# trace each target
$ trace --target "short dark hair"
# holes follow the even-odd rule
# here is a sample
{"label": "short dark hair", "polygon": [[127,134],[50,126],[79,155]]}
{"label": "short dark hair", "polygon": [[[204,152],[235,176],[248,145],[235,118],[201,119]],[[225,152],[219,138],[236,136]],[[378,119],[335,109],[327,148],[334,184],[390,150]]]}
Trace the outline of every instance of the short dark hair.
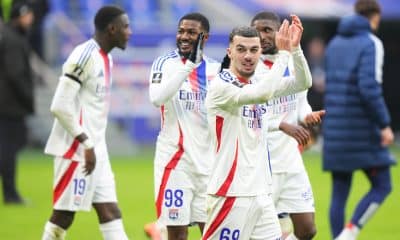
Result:
{"label": "short dark hair", "polygon": [[369,19],[372,15],[381,13],[381,9],[379,3],[375,0],[357,0],[354,6],[354,11],[359,14]]}
{"label": "short dark hair", "polygon": [[240,36],[248,38],[257,37],[261,38],[259,33],[255,28],[247,26],[241,26],[239,27],[234,27],[229,36],[229,42],[232,43],[235,36]]}
{"label": "short dark hair", "polygon": [[25,1],[13,1],[12,4],[10,12],[10,19],[16,19],[30,12],[33,12],[32,7],[30,4]]}
{"label": "short dark hair", "polygon": [[254,22],[258,20],[271,20],[277,23],[278,24],[280,24],[281,21],[279,16],[276,13],[264,11],[258,13],[253,17],[251,21],[251,25],[254,25]]}
{"label": "short dark hair", "polygon": [[99,9],[95,16],[94,20],[95,28],[98,31],[103,31],[106,29],[107,25],[111,23],[113,20],[121,15],[125,14],[125,11],[120,8],[116,6],[111,5],[107,5]]}
{"label": "short dark hair", "polygon": [[189,13],[180,18],[179,23],[179,24],[184,20],[192,20],[200,22],[202,27],[205,31],[205,32],[209,33],[210,29],[210,27],[209,20],[203,14],[196,12],[192,12],[194,13]]}

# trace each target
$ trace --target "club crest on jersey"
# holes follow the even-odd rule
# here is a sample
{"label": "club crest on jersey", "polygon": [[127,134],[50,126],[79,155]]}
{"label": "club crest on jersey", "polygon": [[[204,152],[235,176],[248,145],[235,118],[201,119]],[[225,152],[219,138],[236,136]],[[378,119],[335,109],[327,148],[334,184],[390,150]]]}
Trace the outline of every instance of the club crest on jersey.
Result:
{"label": "club crest on jersey", "polygon": [[98,75],[97,77],[100,78],[104,78],[104,74],[102,70],[101,70]]}
{"label": "club crest on jersey", "polygon": [[307,190],[302,193],[301,194],[302,198],[306,201],[312,200],[313,198],[313,194],[311,188],[308,188]]}
{"label": "club crest on jersey", "polygon": [[158,73],[153,73],[152,77],[152,81],[150,82],[155,83],[161,83],[162,75],[162,73],[160,72],[156,72]]}
{"label": "club crest on jersey", "polygon": [[174,220],[178,219],[179,217],[179,209],[169,209],[169,219]]}

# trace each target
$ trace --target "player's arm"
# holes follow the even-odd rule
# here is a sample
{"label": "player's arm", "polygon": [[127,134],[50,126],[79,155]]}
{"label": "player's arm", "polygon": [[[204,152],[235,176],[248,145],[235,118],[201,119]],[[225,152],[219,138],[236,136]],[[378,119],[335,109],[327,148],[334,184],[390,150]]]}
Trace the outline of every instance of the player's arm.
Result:
{"label": "player's arm", "polygon": [[254,84],[243,84],[236,80],[230,79],[234,76],[224,76],[229,75],[228,72],[222,72],[218,77],[218,78],[212,81],[209,87],[209,90],[207,94],[207,98],[211,100],[215,105],[223,108],[227,108],[231,107],[240,106],[247,104],[260,103],[264,103],[272,96],[274,92],[274,88],[271,84],[267,84],[268,79],[279,78],[280,75],[284,73],[285,67],[284,61],[287,65],[289,54],[288,52],[282,52],[281,55],[276,62],[283,61],[282,66],[279,64],[274,64],[273,68],[265,76],[265,81],[261,81]]}
{"label": "player's arm", "polygon": [[282,76],[286,68],[290,53],[287,51],[280,51],[276,61],[270,71],[263,74],[262,79],[254,84],[243,84],[233,79],[233,76],[230,76],[228,72],[224,72],[220,73],[219,78],[211,82],[207,96],[211,100],[218,106],[223,108],[228,107],[241,106],[247,104],[264,103],[274,95],[275,87],[274,82]]}
{"label": "player's arm", "polygon": [[299,81],[304,82],[312,82],[312,77],[311,72],[306,59],[302,50],[300,46],[297,46],[292,52],[293,61],[294,73],[295,78]]}
{"label": "player's arm", "polygon": [[292,35],[291,40],[292,53],[294,69],[294,74],[297,81],[308,83],[309,82],[311,86],[312,78],[311,72],[306,59],[300,45],[301,37],[302,39],[303,28],[302,23],[299,17],[295,15],[291,15],[291,22],[292,20],[291,27],[290,25]]}
{"label": "player's arm", "polygon": [[[289,25],[287,20],[284,21],[276,35],[276,44],[279,50],[280,49],[278,57],[271,69],[272,74],[268,73],[260,74],[256,77],[261,78],[260,87],[264,89],[269,89],[268,95],[262,95],[268,99],[274,97],[287,95],[299,92],[307,89],[312,86],[312,81],[306,61],[303,61],[302,67],[306,63],[309,75],[310,76],[306,77],[292,78],[294,77],[283,78],[282,76],[288,65],[288,56],[284,56],[287,58],[281,58],[282,54],[288,52],[284,50],[291,51],[292,56],[296,56],[299,54],[298,49],[299,48],[303,30],[300,20],[296,15],[292,15],[292,24]],[[289,39],[286,39],[288,31],[289,35]],[[302,52],[300,48],[301,56]]]}
{"label": "player's arm", "polygon": [[282,76],[287,67],[289,57],[290,53],[287,51],[283,51],[281,50],[274,64],[269,72],[261,73],[256,76],[259,80],[254,84],[249,84],[245,85],[239,89],[237,89],[237,92],[234,98],[232,98],[231,104],[240,105],[259,103],[262,103],[276,96],[284,95],[288,95],[294,93],[304,90],[310,87],[311,83],[294,80],[293,78],[282,78]]}
{"label": "player's arm", "polygon": [[161,60],[159,57],[153,64],[152,70],[150,75],[150,79],[149,94],[150,100],[154,105],[158,107],[162,105],[173,97],[180,88],[182,84],[192,71],[197,65],[187,60],[186,63],[178,68],[174,69],[172,75],[162,69],[157,69],[155,66],[159,65]]}
{"label": "player's arm", "polygon": [[300,43],[302,36],[303,31],[303,27],[301,22],[299,18],[295,15],[291,15],[292,22],[289,27],[290,35],[291,35],[290,39],[291,53],[293,60],[294,69],[294,73],[295,77],[285,77],[280,81],[274,96],[282,96],[302,91],[307,89],[312,86],[312,81],[311,72],[308,65],[302,50],[301,51]]}
{"label": "player's arm", "polygon": [[298,143],[299,144],[303,146],[307,145],[308,142],[311,138],[310,132],[305,128],[299,125],[291,124],[284,121],[282,121],[279,126],[279,129],[285,133],[286,134],[294,138]]}
{"label": "player's arm", "polygon": [[[210,87],[211,96],[210,96],[217,105],[222,106],[239,106],[247,104],[263,103],[272,97],[287,66],[288,65],[290,45],[289,30],[289,24],[287,20],[284,20],[279,30],[276,34],[276,43],[279,50],[277,58],[270,71],[257,74],[258,79],[255,84],[241,84],[234,80],[230,76],[226,76],[225,72],[220,73],[220,78],[226,81],[217,81],[213,85],[216,87]],[[217,91],[213,91],[213,89],[218,89]]]}
{"label": "player's arm", "polygon": [[64,66],[63,75],[61,76],[54,95],[50,110],[55,117],[68,133],[80,142],[85,148],[85,173],[90,174],[94,170],[96,159],[94,151],[94,142],[84,133],[83,129],[79,123],[79,117],[77,112],[75,112],[74,107],[75,101],[77,101],[77,97],[82,84],[84,74],[82,68],[76,64],[71,64],[67,62]]}
{"label": "player's arm", "polygon": [[180,88],[182,84],[192,71],[201,63],[202,59],[202,44],[204,36],[200,33],[197,40],[194,44],[194,48],[184,65],[181,65],[179,68],[173,69],[172,74],[167,75],[164,70],[165,66],[164,67],[165,58],[161,57],[159,58],[153,63],[150,78],[149,94],[150,100],[156,107],[160,106],[172,98]]}
{"label": "player's arm", "polygon": [[53,98],[50,110],[55,117],[65,129],[71,136],[76,137],[83,133],[83,129],[79,123],[79,117],[74,110],[74,105],[79,91],[82,83],[78,76],[66,72],[59,78],[59,82],[56,89],[55,94]]}

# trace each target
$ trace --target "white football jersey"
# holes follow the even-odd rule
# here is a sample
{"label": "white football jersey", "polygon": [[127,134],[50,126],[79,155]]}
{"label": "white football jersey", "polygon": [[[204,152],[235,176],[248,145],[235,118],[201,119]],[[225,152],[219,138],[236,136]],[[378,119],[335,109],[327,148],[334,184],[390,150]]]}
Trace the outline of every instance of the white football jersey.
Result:
{"label": "white football jersey", "polygon": [[265,106],[265,101],[277,95],[286,95],[302,91],[311,86],[311,79],[302,78],[298,81],[291,79],[280,80],[288,64],[289,55],[288,51],[279,51],[279,56],[272,70],[268,73],[253,74],[248,84],[242,82],[229,70],[224,70],[211,82],[206,99],[207,115],[211,134],[214,157],[212,172],[207,193],[220,196],[253,196],[270,193],[271,188],[265,187],[271,185],[271,167],[269,163],[266,139],[263,129],[262,116],[266,111]]}
{"label": "white football jersey", "polygon": [[[80,161],[84,160],[84,147],[74,138],[79,134],[83,132],[93,141],[95,146],[97,143],[105,141],[105,135],[107,123],[107,118],[109,110],[109,97],[112,80],[111,74],[112,64],[112,60],[111,55],[103,51],[93,38],[76,47],[63,65],[60,81],[62,80],[73,81],[80,85],[78,94],[70,108],[75,119],[71,124],[73,130],[67,131],[56,117],[50,135],[45,148],[45,153],[61,157]],[[98,158],[102,160],[108,158]]]}
{"label": "white football jersey", "polygon": [[[206,101],[209,122],[212,139],[213,150],[215,157],[212,171],[211,180],[208,186],[208,193],[220,196],[256,196],[264,193],[268,193],[266,186],[271,183],[271,174],[269,166],[265,139],[262,130],[262,115],[265,110],[265,105],[259,104],[241,104],[234,100],[239,94],[244,94],[248,88],[244,88],[245,84],[241,82],[233,73],[228,70],[224,70],[215,79],[210,86]],[[251,81],[255,81],[254,76]]]}
{"label": "white football jersey", "polygon": [[[271,99],[266,102],[266,111],[263,117],[264,125],[268,127],[265,128],[265,134],[267,138],[268,147],[270,155],[271,166],[274,173],[287,172],[298,172],[304,170],[304,166],[298,144],[296,140],[279,129],[279,126],[282,121],[291,124],[298,125],[299,122],[302,122],[307,114],[311,113],[311,108],[307,100],[307,91],[303,91],[301,92],[281,96]],[[258,66],[256,72],[257,73],[261,71],[269,71],[277,55],[263,55],[260,60],[263,64]],[[293,57],[290,57],[288,67],[283,75],[283,79],[288,78],[295,78],[294,64],[301,66],[305,62],[294,63]],[[310,71],[307,65],[303,66],[304,71]],[[310,77],[311,75],[307,73],[303,76]]]}
{"label": "white football jersey", "polygon": [[220,68],[220,63],[203,55],[203,61],[189,73],[182,70],[185,69],[185,61],[180,56],[177,50],[176,50],[156,59],[153,63],[150,76],[149,94],[151,99],[158,99],[151,102],[160,107],[161,115],[161,128],[157,140],[156,152],[169,153],[166,155],[171,157],[161,159],[155,158],[161,161],[154,164],[172,168],[190,170],[200,174],[209,174],[210,170],[212,157],[210,147],[210,139],[204,103],[209,83],[217,74]]}

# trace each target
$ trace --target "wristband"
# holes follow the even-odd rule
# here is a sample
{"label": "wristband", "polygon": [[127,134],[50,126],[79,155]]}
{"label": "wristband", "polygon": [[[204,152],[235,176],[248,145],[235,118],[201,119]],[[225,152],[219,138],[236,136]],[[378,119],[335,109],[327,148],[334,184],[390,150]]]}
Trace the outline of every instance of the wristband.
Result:
{"label": "wristband", "polygon": [[88,138],[86,139],[82,142],[82,143],[86,149],[90,149],[94,147],[94,143]]}

